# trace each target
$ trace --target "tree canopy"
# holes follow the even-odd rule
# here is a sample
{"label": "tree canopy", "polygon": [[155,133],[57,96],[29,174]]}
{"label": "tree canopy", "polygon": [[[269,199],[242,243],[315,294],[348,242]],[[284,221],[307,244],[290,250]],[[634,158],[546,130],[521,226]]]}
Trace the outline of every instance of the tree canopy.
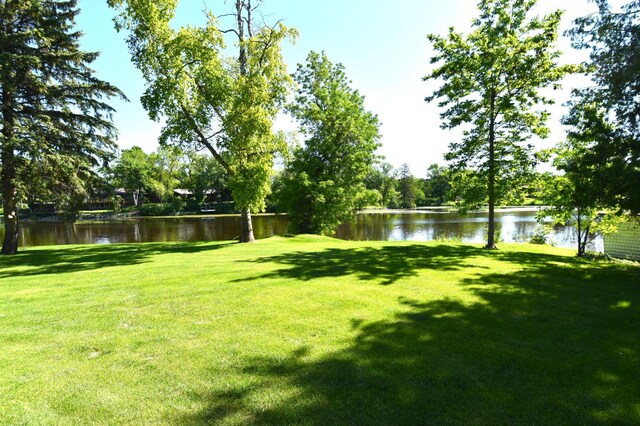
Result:
{"label": "tree canopy", "polygon": [[97,53],[80,51],[79,44],[82,34],[74,29],[75,18],[78,13],[77,0],[1,0],[0,5],[0,80],[2,109],[0,147],[1,180],[5,230],[2,254],[15,254],[18,248],[18,203],[23,199],[32,179],[42,172],[57,184],[49,188],[67,192],[69,200],[77,199],[76,195],[84,190],[82,183],[96,175],[95,169],[112,156],[116,131],[111,122],[112,109],[106,99],[113,96],[124,96],[117,88],[95,77],[90,65],[97,57]]}
{"label": "tree canopy", "polygon": [[563,122],[571,127],[570,136],[589,148],[582,151],[580,159],[584,167],[592,168],[594,190],[603,204],[636,214],[640,214],[640,0],[629,1],[620,11],[613,11],[607,0],[597,0],[599,12],[578,19],[574,28],[570,31],[575,47],[590,50],[590,61],[586,64],[593,81],[593,86],[575,91],[570,113]]}
{"label": "tree canopy", "polygon": [[[230,28],[222,29],[218,18],[211,12],[206,13],[206,23],[201,27],[188,26],[175,28],[173,22],[178,2],[174,0],[109,0],[110,5],[117,8],[120,13],[116,21],[118,29],[129,31],[128,43],[133,62],[140,70],[147,84],[141,102],[153,120],[165,120],[160,142],[205,147],[227,172],[234,199],[242,211],[242,231],[239,241],[248,242],[254,240],[251,222],[251,211],[259,211],[265,208],[265,197],[270,193],[270,183],[275,153],[284,147],[283,139],[272,132],[272,123],[284,101],[292,82],[282,58],[280,44],[285,39],[295,39],[296,32],[279,23],[272,27],[266,25],[258,26],[253,18],[258,2],[249,0],[235,0],[233,13],[234,23]],[[227,55],[224,33],[235,35],[236,56]]]}
{"label": "tree canopy", "polygon": [[467,185],[462,207],[467,209],[489,203],[489,215],[487,248],[495,248],[494,206],[504,201],[514,188],[518,188],[533,169],[534,161],[530,141],[532,136],[546,137],[549,131],[546,125],[549,114],[542,106],[554,103],[553,99],[543,94],[543,88],[557,88],[561,79],[568,73],[576,70],[575,66],[561,66],[557,62],[560,53],[555,47],[562,12],[558,11],[543,17],[531,16],[536,0],[480,0],[478,4],[479,15],[472,23],[472,33],[465,35],[457,32],[452,28],[446,36],[428,35],[436,53],[430,63],[439,65],[424,79],[441,81],[441,86],[425,99],[429,102],[440,98],[438,105],[445,110],[441,114],[443,129],[463,127],[463,136],[461,141],[451,143],[447,159],[452,162],[453,169],[461,172]]}
{"label": "tree canopy", "polygon": [[364,181],[376,157],[375,152],[379,145],[378,118],[364,108],[364,96],[350,86],[342,64],[332,64],[324,53],[310,52],[305,65],[299,65],[295,77],[299,87],[294,103],[288,107],[292,114],[299,122],[306,143],[295,150],[292,161],[287,165],[282,184],[281,205],[289,212],[293,231],[297,233],[332,233],[337,226],[351,218],[355,210],[367,204],[367,194],[371,193],[365,188]]}

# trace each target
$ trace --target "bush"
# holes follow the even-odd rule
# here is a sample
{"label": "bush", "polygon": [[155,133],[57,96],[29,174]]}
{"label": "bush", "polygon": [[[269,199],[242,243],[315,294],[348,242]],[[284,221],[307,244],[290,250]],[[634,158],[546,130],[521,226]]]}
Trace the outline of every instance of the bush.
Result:
{"label": "bush", "polygon": [[195,213],[201,213],[201,203],[197,202],[199,201],[193,198],[191,198],[186,200],[185,206],[184,210]]}
{"label": "bush", "polygon": [[139,208],[139,216],[161,216],[172,215],[178,212],[172,204],[151,203],[147,203]]}
{"label": "bush", "polygon": [[548,244],[548,237],[550,232],[548,228],[544,227],[538,226],[535,231],[534,235],[530,238],[529,242],[530,244],[534,244],[541,245]]}

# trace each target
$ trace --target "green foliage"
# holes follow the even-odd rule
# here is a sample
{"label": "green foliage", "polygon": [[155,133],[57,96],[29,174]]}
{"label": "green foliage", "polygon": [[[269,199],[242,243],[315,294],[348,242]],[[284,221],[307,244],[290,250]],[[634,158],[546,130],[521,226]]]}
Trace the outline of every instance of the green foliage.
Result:
{"label": "green foliage", "polygon": [[550,231],[548,227],[540,225],[536,228],[533,236],[529,240],[529,244],[543,245],[548,244],[549,240],[549,235]]}
{"label": "green foliage", "polygon": [[299,122],[302,132],[306,137],[305,146],[295,149],[292,160],[288,164],[282,178],[281,206],[290,214],[293,233],[333,233],[338,225],[349,220],[356,210],[376,201],[376,194],[365,189],[364,181],[375,159],[375,152],[379,145],[378,118],[364,109],[364,97],[356,90],[352,89],[341,64],[332,64],[324,53],[310,52],[305,65],[299,65],[295,77],[299,87],[294,103],[288,107],[292,114]]}
{"label": "green foliage", "polygon": [[[165,121],[160,143],[171,143],[206,148],[228,173],[230,187],[235,201],[244,211],[265,209],[265,198],[269,193],[274,154],[284,147],[283,139],[272,132],[272,123],[287,95],[292,82],[281,54],[280,44],[284,39],[294,39],[297,33],[279,23],[276,27],[257,26],[252,17],[256,12],[251,0],[235,0],[235,15],[238,26],[228,31],[237,36],[238,56],[228,56],[223,34],[214,13],[206,13],[206,23],[200,27],[176,27],[173,21],[177,4],[177,0],[109,0],[109,4],[120,12],[116,22],[117,29],[129,31],[128,43],[134,64],[140,69],[147,83],[147,87],[141,101],[152,119]],[[241,241],[253,241],[253,235],[242,235]],[[250,216],[244,215],[243,220],[250,220]]]}
{"label": "green foliage", "polygon": [[174,198],[168,203],[147,203],[140,207],[138,213],[141,216],[166,216],[173,215],[177,213],[181,210],[183,203],[179,198]]}
{"label": "green foliage", "polygon": [[[183,159],[180,180],[180,187],[193,191],[194,201],[198,205],[203,202],[207,191],[214,190],[219,194],[228,188],[228,176],[224,169],[213,157],[200,154],[194,151],[188,151]],[[194,210],[190,207],[189,210]]]}
{"label": "green foliage", "polygon": [[418,181],[411,173],[408,164],[404,163],[398,171],[398,189],[400,196],[400,207],[407,209],[414,208],[417,206],[417,201],[424,198],[424,195]]}
{"label": "green foliage", "polygon": [[594,167],[581,160],[589,147],[570,137],[566,143],[559,145],[554,151],[556,156],[553,163],[556,168],[565,173],[561,176],[548,176],[542,180],[543,187],[541,200],[546,207],[540,209],[538,215],[540,220],[550,215],[557,224],[576,226],[578,246],[578,256],[583,256],[586,252],[589,243],[599,234],[606,234],[615,232],[622,218],[616,209],[610,209],[600,201],[600,196],[594,183],[595,178]]}
{"label": "green foliage", "polygon": [[377,192],[379,196],[378,204],[369,204],[372,205],[380,205],[387,208],[398,208],[400,205],[400,193],[397,191],[398,183],[396,178],[397,174],[392,165],[384,161],[380,161],[375,164],[368,173],[365,179],[365,185],[368,190]]}
{"label": "green foliage", "polygon": [[124,199],[119,195],[114,194],[111,198],[113,212],[117,214],[122,212],[122,208],[124,204]]}
{"label": "green foliage", "polygon": [[182,150],[178,147],[161,146],[157,151],[151,154],[149,158],[152,164],[152,173],[150,183],[150,188],[152,192],[156,194],[163,203],[169,202],[173,196],[174,190],[178,187],[182,170],[182,160],[183,154]]}
{"label": "green foliage", "polygon": [[41,154],[34,158],[30,158],[21,175],[21,187],[29,204],[37,202],[51,202],[55,203],[57,214],[65,220],[72,222],[78,219],[82,207],[92,194],[103,188],[106,183],[103,178],[95,173],[92,167],[81,158],[53,153],[51,154]]}
{"label": "green foliage", "polygon": [[439,166],[438,164],[431,164],[428,169],[427,176],[424,183],[424,193],[426,204],[432,206],[441,206],[447,203],[449,200],[451,188],[451,173],[448,167]]}
{"label": "green foliage", "polygon": [[135,206],[141,207],[143,203],[143,195],[152,191],[153,186],[154,166],[152,158],[147,154],[138,146],[133,147],[122,151],[116,163],[111,171],[113,185],[117,187],[121,187],[133,194]]}
{"label": "green foliage", "polygon": [[640,211],[640,95],[640,0],[627,1],[620,12],[611,11],[607,0],[597,0],[600,12],[578,19],[571,32],[575,47],[590,50],[590,61],[587,65],[594,85],[575,92],[569,116],[565,120],[565,124],[571,126],[571,137],[580,140],[589,147],[580,160],[592,166],[594,190],[600,194],[600,202],[611,208],[621,208],[637,215]]}
{"label": "green foliage", "polygon": [[440,65],[424,79],[442,81],[442,85],[426,101],[441,99],[438,105],[445,109],[441,114],[443,128],[450,129],[463,126],[463,140],[451,144],[446,159],[452,162],[453,169],[463,173],[453,180],[461,207],[466,210],[488,202],[489,206],[489,222],[488,247],[493,248],[493,209],[512,195],[514,189],[522,187],[533,170],[532,146],[527,143],[533,135],[544,137],[549,133],[546,124],[549,113],[539,106],[553,104],[553,99],[542,94],[539,89],[559,87],[558,82],[568,73],[578,71],[576,66],[561,66],[556,63],[560,53],[555,47],[562,12],[558,11],[543,17],[529,17],[536,0],[482,0],[478,2],[479,16],[472,22],[472,32],[466,36],[457,32],[452,28],[447,36],[428,35],[436,53],[430,63]]}
{"label": "green foliage", "polygon": [[95,178],[97,168],[112,156],[116,132],[111,121],[112,108],[106,103],[109,97],[123,95],[117,88],[96,78],[90,66],[99,54],[93,52],[80,51],[81,33],[74,30],[74,20],[78,12],[77,1],[3,0],[0,4],[0,82],[2,102],[0,149],[3,213],[6,230],[2,253],[13,254],[17,252],[18,236],[17,207],[19,200],[29,196],[29,188],[42,186],[36,179],[41,177],[37,170],[53,171],[55,176],[45,176],[55,181],[55,188],[51,188],[66,211],[73,211],[88,189],[84,182],[89,178]]}

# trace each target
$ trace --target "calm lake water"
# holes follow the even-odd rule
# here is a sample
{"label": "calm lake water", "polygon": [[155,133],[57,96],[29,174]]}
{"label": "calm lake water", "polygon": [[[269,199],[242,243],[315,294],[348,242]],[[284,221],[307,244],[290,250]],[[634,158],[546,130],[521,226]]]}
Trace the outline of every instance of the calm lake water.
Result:
{"label": "calm lake water", "polygon": [[[46,221],[22,223],[20,242],[21,246],[68,244],[95,244],[146,242],[231,240],[239,236],[240,218],[233,216],[208,216],[193,218],[186,217],[166,218],[138,218],[119,221],[83,222],[72,224]],[[360,213],[354,223],[341,226],[337,231],[337,238],[352,240],[390,240],[427,241],[440,238],[459,238],[465,242],[482,243],[486,237],[487,213],[472,213],[464,216],[449,212]],[[497,227],[501,240],[507,242],[518,242],[527,241],[536,233],[535,209],[516,209],[496,212]],[[289,223],[286,215],[253,216],[254,234],[259,239],[287,232]],[[571,227],[554,227],[549,237],[557,246],[573,248],[576,244],[575,230]],[[593,248],[601,251],[602,241],[598,240]],[[5,233],[0,226],[0,237]]]}

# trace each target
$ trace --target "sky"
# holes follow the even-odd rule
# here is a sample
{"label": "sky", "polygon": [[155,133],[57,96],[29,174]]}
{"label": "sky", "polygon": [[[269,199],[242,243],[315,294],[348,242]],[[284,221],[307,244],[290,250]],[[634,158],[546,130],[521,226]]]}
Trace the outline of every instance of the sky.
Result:
{"label": "sky", "polygon": [[[297,64],[303,62],[310,50],[325,51],[331,61],[342,63],[353,86],[364,95],[366,108],[378,116],[382,124],[380,153],[396,168],[407,162],[414,176],[425,177],[428,166],[433,163],[445,164],[444,157],[449,143],[459,138],[460,132],[440,129],[440,111],[435,102],[428,104],[424,100],[439,84],[421,80],[435,67],[429,63],[432,51],[425,35],[430,34],[445,35],[450,26],[461,32],[468,32],[471,21],[477,13],[476,0],[406,0],[399,2],[376,0],[265,0],[261,8],[266,21],[273,22],[282,19],[285,25],[299,29],[300,37],[294,45],[283,44],[283,54],[290,71],[294,72]],[[115,99],[110,102],[117,110],[113,120],[119,131],[118,145],[123,149],[136,145],[151,153],[157,148],[161,125],[150,120],[139,101],[146,85],[139,72],[131,63],[125,40],[126,34],[116,32],[113,25],[114,11],[108,8],[105,0],[79,0],[80,14],[77,19],[77,28],[85,33],[80,46],[85,50],[102,52],[93,66],[98,77],[119,87],[131,101],[125,102]],[[565,80],[563,90],[555,92],[556,105],[550,108],[552,114],[549,124],[552,131],[549,139],[535,141],[538,148],[546,148],[564,139],[565,130],[559,123],[566,110],[562,105],[569,99],[571,88],[587,84],[584,78],[572,77]],[[197,24],[202,22],[204,7],[218,15],[231,11],[232,0],[181,0],[176,20],[180,24]],[[565,10],[561,28],[564,33],[575,18],[595,11],[595,6],[588,0],[539,0],[535,13],[545,14],[559,8]],[[585,53],[573,50],[568,39],[562,36],[557,45],[564,53],[561,63],[576,63],[586,58]],[[276,123],[277,129],[292,131],[296,125],[282,116]]]}

